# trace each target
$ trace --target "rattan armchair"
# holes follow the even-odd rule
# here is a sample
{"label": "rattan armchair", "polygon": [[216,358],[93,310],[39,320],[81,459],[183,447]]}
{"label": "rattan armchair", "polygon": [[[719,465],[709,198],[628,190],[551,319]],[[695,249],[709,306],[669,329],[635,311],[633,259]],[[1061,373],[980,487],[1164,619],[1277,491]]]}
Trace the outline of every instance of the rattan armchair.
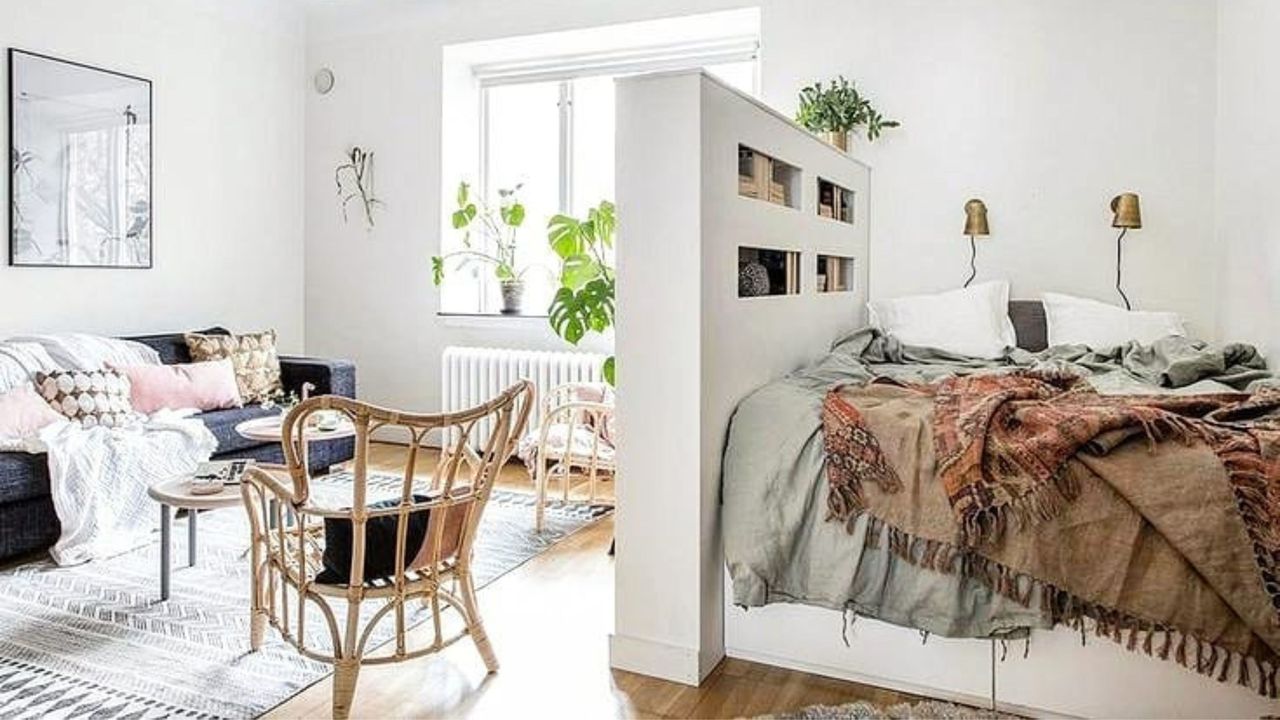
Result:
{"label": "rattan armchair", "polygon": [[586,477],[588,484],[588,503],[597,503],[598,483],[603,476],[616,477],[616,463],[613,439],[614,410],[611,388],[599,383],[567,383],[552,389],[543,399],[539,424],[521,443],[520,453],[536,488],[535,513],[535,530],[543,530],[546,499],[552,482],[560,480],[562,500],[568,502],[571,482],[576,477]]}
{"label": "rattan armchair", "polygon": [[[469,634],[490,673],[498,670],[498,662],[480,619],[471,571],[476,531],[497,476],[527,424],[533,385],[523,380],[489,402],[464,412],[430,415],[399,412],[340,397],[322,396],[302,402],[283,419],[282,442],[286,463],[283,476],[261,468],[250,468],[240,489],[250,519],[252,571],[250,641],[254,651],[261,646],[268,623],[304,656],[334,665],[332,712],[337,719],[349,716],[360,665],[399,662],[434,653]],[[355,425],[355,450],[349,496],[336,503],[313,490],[304,457],[304,430],[316,412],[341,412]],[[403,475],[396,474],[399,496],[369,507],[369,446],[371,433],[384,428],[398,428],[409,436]],[[316,582],[322,563],[327,522],[350,522],[351,554],[349,581],[338,584]],[[365,578],[366,524],[376,518],[395,518],[394,572],[383,577]],[[434,640],[424,648],[406,648],[406,611],[414,599],[428,608],[434,625]],[[417,458],[428,432],[446,442],[427,487],[416,476]],[[388,651],[366,656],[374,629],[390,615],[394,623],[394,641]],[[408,547],[410,516],[421,517],[426,510],[426,533],[420,548]],[[464,627],[447,638],[442,630],[441,605],[454,608]],[[332,643],[327,649],[308,641],[307,622],[322,623]],[[378,603],[374,612],[360,613],[365,603]],[[481,439],[477,426],[493,428]]]}

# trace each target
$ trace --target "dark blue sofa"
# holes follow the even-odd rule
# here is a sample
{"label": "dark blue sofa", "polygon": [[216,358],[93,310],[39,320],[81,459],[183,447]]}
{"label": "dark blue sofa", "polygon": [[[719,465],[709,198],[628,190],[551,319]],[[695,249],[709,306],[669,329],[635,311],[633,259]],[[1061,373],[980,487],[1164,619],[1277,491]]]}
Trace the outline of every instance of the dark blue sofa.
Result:
{"label": "dark blue sofa", "polygon": [[[60,535],[60,525],[51,499],[46,455],[0,452],[0,561],[51,546]],[[248,458],[271,463],[283,463],[280,443],[261,443],[243,438],[234,431],[235,425],[246,420],[278,412],[251,405],[242,408],[214,411],[198,415],[220,443],[213,459]],[[315,386],[313,395],[331,394],[355,397],[355,367],[348,361],[282,356],[281,361],[283,387],[300,394],[302,385],[308,382]],[[353,439],[341,439],[312,444],[308,460],[313,472],[320,472],[332,465],[350,460],[354,454]],[[182,334],[166,334],[130,338],[154,348],[166,364],[189,363],[191,359]],[[226,334],[226,330],[214,328],[200,332]]]}

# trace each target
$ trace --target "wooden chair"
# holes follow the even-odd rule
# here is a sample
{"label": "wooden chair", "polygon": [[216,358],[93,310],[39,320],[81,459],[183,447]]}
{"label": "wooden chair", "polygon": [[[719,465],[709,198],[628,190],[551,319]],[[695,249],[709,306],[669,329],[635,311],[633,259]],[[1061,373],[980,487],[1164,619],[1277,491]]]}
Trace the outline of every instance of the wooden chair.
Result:
{"label": "wooden chair", "polygon": [[520,456],[525,463],[536,488],[535,527],[539,532],[543,529],[546,499],[550,482],[560,479],[563,500],[568,501],[571,481],[575,476],[588,478],[588,502],[597,502],[597,483],[601,475],[616,476],[616,461],[613,440],[614,407],[611,387],[598,383],[569,383],[554,388],[545,395],[538,428],[532,431],[521,441]]}
{"label": "wooden chair", "polygon": [[[287,477],[282,479],[262,468],[250,468],[240,489],[251,522],[251,647],[260,648],[268,622],[304,656],[334,665],[332,712],[335,719],[349,716],[360,665],[399,662],[434,653],[469,634],[490,673],[499,665],[478,612],[471,568],[476,532],[495,480],[527,424],[534,388],[522,380],[491,401],[467,411],[433,415],[398,412],[342,397],[324,396],[305,400],[286,415],[281,432]],[[316,412],[335,411],[348,416],[356,430],[350,495],[335,503],[313,489],[303,456],[304,430]],[[402,477],[397,473],[398,496],[369,508],[369,435],[380,428],[402,428],[411,438]],[[326,520],[349,522],[352,544],[348,583],[332,584],[316,582],[323,558]],[[394,572],[382,578],[365,578],[366,524],[378,518],[395,518]],[[427,648],[406,649],[406,605],[417,599],[430,609],[435,639]],[[446,440],[428,490],[415,485],[415,467],[423,437],[435,430]],[[387,652],[365,657],[373,630],[389,615],[394,619],[394,646]],[[426,535],[420,549],[406,547],[410,516],[427,510]],[[308,622],[322,622],[332,641],[331,650],[309,646],[305,630]],[[454,636],[443,637],[440,604],[456,609],[464,628]],[[473,431],[487,418],[493,428],[474,451]],[[361,622],[361,607],[370,602],[381,603],[366,622]],[[345,601],[345,608],[333,606],[337,600]]]}

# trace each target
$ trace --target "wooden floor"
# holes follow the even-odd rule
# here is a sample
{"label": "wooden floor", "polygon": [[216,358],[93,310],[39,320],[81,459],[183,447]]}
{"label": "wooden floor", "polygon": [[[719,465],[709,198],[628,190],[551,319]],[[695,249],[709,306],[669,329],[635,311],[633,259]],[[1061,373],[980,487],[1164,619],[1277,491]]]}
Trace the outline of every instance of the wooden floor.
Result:
{"label": "wooden floor", "polygon": [[[611,517],[582,530],[478,592],[481,611],[501,664],[499,672],[488,677],[474,646],[465,639],[437,655],[400,664],[363,668],[358,683],[352,717],[610,718],[614,717],[713,718],[745,717],[797,709],[811,704],[833,704],[863,700],[882,706],[915,699],[894,692],[736,660],[725,660],[698,689],[608,668],[608,638],[613,626],[613,560],[607,553],[613,533]],[[330,716],[330,680],[324,680],[267,714],[272,718],[313,718]],[[372,456],[386,470],[400,470],[398,448],[382,445]],[[522,467],[504,473],[499,486],[520,490],[531,488]]]}

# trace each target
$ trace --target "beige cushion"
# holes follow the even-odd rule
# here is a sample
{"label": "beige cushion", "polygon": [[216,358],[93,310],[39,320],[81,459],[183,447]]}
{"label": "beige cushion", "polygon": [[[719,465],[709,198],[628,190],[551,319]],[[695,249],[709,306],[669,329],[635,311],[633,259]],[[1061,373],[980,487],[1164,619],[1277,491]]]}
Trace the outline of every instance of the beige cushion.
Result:
{"label": "beige cushion", "polygon": [[[557,462],[565,458],[568,445],[568,458],[571,463],[584,465],[588,463],[592,455],[593,446],[596,442],[594,428],[575,424],[571,435],[568,423],[555,423],[548,428],[545,449],[547,460]],[[521,439],[517,447],[516,455],[527,465],[532,466],[535,461],[542,430],[538,428],[530,431]],[[597,457],[601,465],[612,467],[616,451],[612,443],[602,432],[598,442]]]}
{"label": "beige cushion", "polygon": [[127,378],[113,370],[75,371],[38,372],[35,379],[38,394],[55,410],[69,419],[86,427],[100,426],[117,427],[125,425],[135,418],[130,401],[130,384]]}
{"label": "beige cushion", "polygon": [[263,401],[282,391],[280,364],[276,346],[276,334],[273,329],[264,332],[235,335],[200,334],[186,334],[185,339],[194,363],[230,359],[233,366],[241,398],[246,403]]}

